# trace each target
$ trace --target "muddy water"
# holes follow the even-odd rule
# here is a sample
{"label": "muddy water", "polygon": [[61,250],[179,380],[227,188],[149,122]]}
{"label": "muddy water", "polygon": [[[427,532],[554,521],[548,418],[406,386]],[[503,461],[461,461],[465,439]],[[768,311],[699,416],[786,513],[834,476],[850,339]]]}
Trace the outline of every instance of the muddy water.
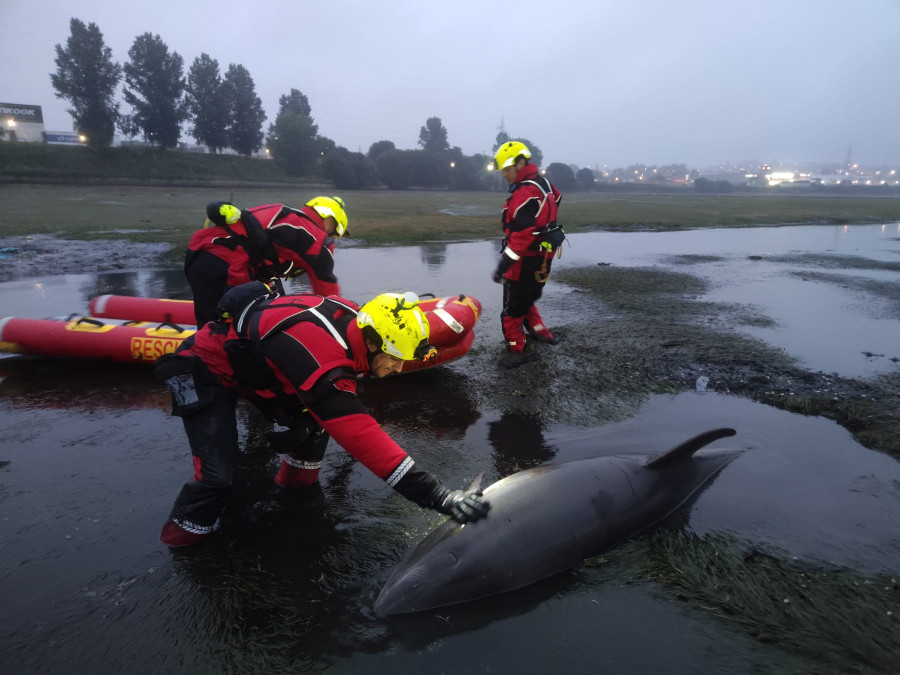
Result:
{"label": "muddy water", "polygon": [[[242,434],[247,450],[232,502],[213,541],[195,550],[172,553],[156,539],[174,497],[191,468],[180,420],[167,416],[167,398],[145,367],[15,359],[0,359],[0,585],[5,609],[0,615],[0,663],[11,673],[113,671],[148,672],[557,672],[748,672],[823,671],[823,665],[780,649],[775,642],[759,642],[649,582],[634,583],[628,566],[589,566],[515,593],[418,617],[379,620],[371,614],[372,600],[403,553],[441,519],[399,498],[333,445],[326,456],[321,495],[284,492],[271,483],[278,461],[257,441],[263,425],[249,409],[242,408]],[[817,567],[842,566],[861,574],[900,573],[900,463],[857,445],[846,431],[828,420],[800,416],[713,392],[650,397],[631,419],[594,429],[538,425],[473,400],[465,359],[445,369],[367,385],[363,396],[380,422],[416,459],[456,486],[483,470],[490,482],[518,467],[612,452],[656,453],[710,427],[733,426],[739,434],[717,444],[747,449],[692,503],[675,525],[701,535],[720,532]],[[346,249],[337,253],[344,294],[363,300],[383,290],[473,294],[485,303],[476,346],[499,342],[499,288],[488,281],[496,247],[482,242],[386,250]],[[825,228],[822,240],[772,243],[786,232],[750,235],[757,230],[683,233],[657,241],[646,235],[582,234],[560,263],[666,264],[665,257],[700,253],[751,266],[747,256],[796,251],[847,251],[840,230]],[[26,279],[0,285],[0,316],[57,316],[84,311],[91,296],[103,293],[185,297],[181,274],[150,271]],[[893,261],[897,257],[897,234],[870,227],[852,254]],[[882,318],[868,303],[843,306],[840,286],[818,284],[851,329],[863,318]],[[550,285],[545,303],[547,319],[567,311],[567,289]],[[825,369],[862,370],[852,356],[837,355]],[[719,275],[723,294],[729,277],[752,288],[752,274]],[[886,359],[864,364],[888,373],[895,365]],[[769,296],[747,300],[770,309],[778,304]],[[857,331],[859,349],[870,339],[869,331]],[[700,271],[714,276],[716,260]]]}

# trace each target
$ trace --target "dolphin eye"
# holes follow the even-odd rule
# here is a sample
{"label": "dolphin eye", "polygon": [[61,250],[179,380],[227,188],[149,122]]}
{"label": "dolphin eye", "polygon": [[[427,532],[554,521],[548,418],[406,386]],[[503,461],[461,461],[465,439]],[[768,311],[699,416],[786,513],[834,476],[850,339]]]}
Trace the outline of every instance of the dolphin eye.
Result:
{"label": "dolphin eye", "polygon": [[456,565],[458,562],[458,556],[453,552],[449,552],[448,555],[453,565]]}

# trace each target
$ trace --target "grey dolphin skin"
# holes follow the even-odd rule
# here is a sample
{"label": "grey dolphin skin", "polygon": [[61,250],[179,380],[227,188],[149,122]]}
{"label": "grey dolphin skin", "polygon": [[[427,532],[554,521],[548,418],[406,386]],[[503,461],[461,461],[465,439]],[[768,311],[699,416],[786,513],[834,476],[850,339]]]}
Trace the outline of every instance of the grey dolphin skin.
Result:
{"label": "grey dolphin skin", "polygon": [[420,611],[473,600],[520,588],[570,568],[638,534],[664,519],[698,491],[744,450],[732,449],[696,452],[709,443],[736,434],[731,428],[709,430],[658,456],[621,455],[600,457],[537,467],[513,474],[484,489],[492,508],[485,519],[464,526],[449,520],[438,527],[416,546],[395,569],[378,596],[373,609],[380,616]]}

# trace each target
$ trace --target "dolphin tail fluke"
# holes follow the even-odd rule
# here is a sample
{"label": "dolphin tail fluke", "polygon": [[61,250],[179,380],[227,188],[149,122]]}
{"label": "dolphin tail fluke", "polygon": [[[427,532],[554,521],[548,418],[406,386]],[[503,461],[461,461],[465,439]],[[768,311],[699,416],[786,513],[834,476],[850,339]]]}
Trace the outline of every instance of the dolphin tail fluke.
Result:
{"label": "dolphin tail fluke", "polygon": [[644,466],[651,469],[660,469],[672,467],[688,460],[701,448],[719,439],[736,435],[736,430],[729,428],[719,428],[702,433],[686,441],[663,454],[653,457],[646,462]]}

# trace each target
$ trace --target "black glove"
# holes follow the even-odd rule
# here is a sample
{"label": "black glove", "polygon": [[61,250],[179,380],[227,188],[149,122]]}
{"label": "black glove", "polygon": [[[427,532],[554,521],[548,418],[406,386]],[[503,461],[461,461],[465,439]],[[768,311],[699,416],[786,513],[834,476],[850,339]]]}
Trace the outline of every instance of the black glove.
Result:
{"label": "black glove", "polygon": [[494,283],[501,283],[502,279],[502,274],[503,274],[499,268],[494,271],[492,275],[492,279]]}
{"label": "black glove", "polygon": [[455,521],[462,524],[474,522],[486,516],[490,508],[490,503],[484,499],[482,490],[457,490],[447,491],[437,510],[449,516]]}
{"label": "black glove", "polygon": [[[394,489],[402,495],[423,507],[433,509],[450,516],[454,521],[462,523],[473,522],[485,516],[490,508],[489,502],[483,499],[480,487],[481,475],[470,485],[470,489],[460,490],[450,490],[444,486],[438,478],[429,472],[419,468],[413,461],[406,469],[401,479],[394,484]],[[405,462],[400,466],[406,466]]]}

